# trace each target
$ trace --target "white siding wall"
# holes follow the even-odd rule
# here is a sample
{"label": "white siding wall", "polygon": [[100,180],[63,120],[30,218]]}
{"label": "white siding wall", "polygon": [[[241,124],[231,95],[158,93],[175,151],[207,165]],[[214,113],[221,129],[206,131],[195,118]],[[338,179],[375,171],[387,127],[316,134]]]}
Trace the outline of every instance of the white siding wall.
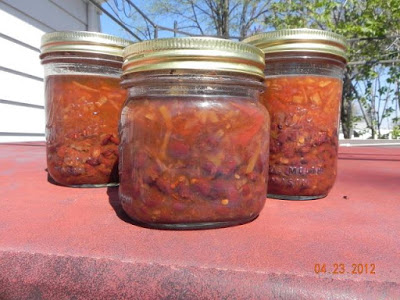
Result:
{"label": "white siding wall", "polygon": [[44,101],[43,68],[40,63],[39,57],[40,39],[45,32],[64,30],[83,30],[100,31],[99,13],[93,9],[92,5],[84,0],[0,0],[0,138],[0,142],[33,141],[44,140],[45,119],[44,114]]}

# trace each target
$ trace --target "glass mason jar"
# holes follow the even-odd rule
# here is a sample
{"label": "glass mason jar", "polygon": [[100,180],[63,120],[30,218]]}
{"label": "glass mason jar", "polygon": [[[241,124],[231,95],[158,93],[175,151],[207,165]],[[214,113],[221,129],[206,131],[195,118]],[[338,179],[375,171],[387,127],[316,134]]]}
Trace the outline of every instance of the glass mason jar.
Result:
{"label": "glass mason jar", "polygon": [[119,170],[121,179],[119,193],[123,208],[130,217],[145,226],[160,228],[185,229],[224,227],[248,222],[256,218],[265,204],[268,170],[269,140],[269,116],[267,110],[258,102],[260,93],[263,89],[264,54],[256,47],[223,39],[197,37],[154,40],[131,45],[124,50],[123,85],[130,91],[122,112],[120,130],[121,137]]}
{"label": "glass mason jar", "polygon": [[271,117],[271,130],[268,197],[272,198],[298,200],[308,200],[322,198],[326,196],[334,184],[337,171],[338,133],[339,113],[342,94],[342,79],[346,63],[346,40],[341,36],[333,33],[320,30],[304,29],[288,29],[256,35],[244,41],[264,50],[266,65],[265,69],[266,81],[266,91],[261,97],[261,101],[267,108]]}
{"label": "glass mason jar", "polygon": [[118,148],[119,142],[118,127],[121,110],[126,97],[126,91],[120,85],[120,77],[122,73],[122,49],[131,42],[113,36],[92,32],[55,32],[46,34],[42,37],[41,58],[45,73],[45,99],[47,155],[47,170],[53,180],[62,185],[78,187],[112,186],[118,184]]}

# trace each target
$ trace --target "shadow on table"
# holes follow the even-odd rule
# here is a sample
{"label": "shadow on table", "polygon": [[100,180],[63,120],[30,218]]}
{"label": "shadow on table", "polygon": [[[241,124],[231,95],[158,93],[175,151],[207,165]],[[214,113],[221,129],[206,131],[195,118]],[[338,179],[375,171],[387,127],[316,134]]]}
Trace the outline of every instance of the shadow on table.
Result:
{"label": "shadow on table", "polygon": [[51,176],[49,173],[47,168],[46,167],[45,171],[47,174],[47,181],[52,184],[58,186],[63,187],[67,187],[67,186],[57,183]]}
{"label": "shadow on table", "polygon": [[118,194],[118,187],[108,187],[107,190],[107,194],[109,198],[109,202],[111,206],[114,210],[118,218],[127,223],[137,226],[145,228],[154,229],[159,229],[146,224],[131,219],[125,212],[122,207]]}
{"label": "shadow on table", "polygon": [[118,187],[108,187],[107,190],[107,194],[109,198],[109,202],[111,206],[114,210],[118,218],[127,223],[140,226],[137,223],[130,219],[123,209],[118,195]]}
{"label": "shadow on table", "polygon": [[[118,218],[123,221],[130,224],[140,227],[144,228],[168,231],[176,231],[176,230],[180,231],[184,230],[185,231],[212,230],[216,229],[212,227],[196,228],[181,228],[179,229],[171,227],[170,228],[166,227],[165,228],[159,227],[133,220],[125,213],[120,202],[118,194],[118,187],[107,187],[107,194],[109,198],[109,202],[111,206],[114,210]],[[240,225],[242,224],[237,224]],[[226,227],[228,226],[223,226]]]}

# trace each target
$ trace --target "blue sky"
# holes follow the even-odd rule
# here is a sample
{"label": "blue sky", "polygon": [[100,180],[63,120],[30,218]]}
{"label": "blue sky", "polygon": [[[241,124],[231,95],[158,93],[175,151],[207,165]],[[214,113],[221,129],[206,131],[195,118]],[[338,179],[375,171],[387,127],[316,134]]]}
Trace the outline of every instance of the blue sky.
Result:
{"label": "blue sky", "polygon": [[[127,32],[119,25],[103,13],[100,17],[101,25],[102,32],[122,37],[127,39],[136,40],[131,34]],[[157,24],[166,27],[173,28],[173,20],[167,19],[159,16],[155,22],[149,14],[148,9],[146,6],[146,0],[137,0],[133,2]],[[144,24],[143,19],[136,11],[134,15],[136,17],[135,21],[131,19],[125,17],[123,13],[119,12],[119,15],[126,24],[131,25],[135,22],[140,23]],[[115,1],[109,0],[108,3],[104,3],[102,6],[108,11],[115,16],[109,5],[113,6]],[[165,31],[159,30],[159,37],[164,38],[169,37],[173,37],[173,33]]]}

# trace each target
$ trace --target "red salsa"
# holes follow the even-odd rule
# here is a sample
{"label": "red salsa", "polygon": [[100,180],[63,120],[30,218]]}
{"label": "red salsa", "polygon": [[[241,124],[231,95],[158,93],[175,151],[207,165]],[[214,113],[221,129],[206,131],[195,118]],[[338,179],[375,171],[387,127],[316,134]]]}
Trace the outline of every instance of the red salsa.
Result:
{"label": "red salsa", "polygon": [[53,75],[46,78],[46,90],[47,122],[46,126],[48,171],[53,179],[60,184],[72,186],[77,185],[101,185],[118,182],[118,171],[117,173],[119,139],[118,134],[118,125],[121,109],[126,96],[126,91],[121,88],[119,78],[111,78],[99,76],[83,75]]}
{"label": "red salsa", "polygon": [[333,186],[336,176],[338,141],[338,129],[339,107],[342,91],[342,80],[330,77],[306,75],[300,76],[291,76],[271,77],[266,79],[266,92],[261,97],[261,101],[267,108],[271,117],[271,134],[268,195],[310,196],[325,196]]}
{"label": "red salsa", "polygon": [[199,98],[164,96],[158,97],[134,98],[129,100],[123,110],[121,124],[120,196],[124,210],[135,220],[146,223],[173,224],[173,223],[188,224],[207,222],[215,222],[234,221],[238,223],[252,220],[258,215],[265,203],[269,139],[269,117],[264,107],[257,102],[239,98]]}

